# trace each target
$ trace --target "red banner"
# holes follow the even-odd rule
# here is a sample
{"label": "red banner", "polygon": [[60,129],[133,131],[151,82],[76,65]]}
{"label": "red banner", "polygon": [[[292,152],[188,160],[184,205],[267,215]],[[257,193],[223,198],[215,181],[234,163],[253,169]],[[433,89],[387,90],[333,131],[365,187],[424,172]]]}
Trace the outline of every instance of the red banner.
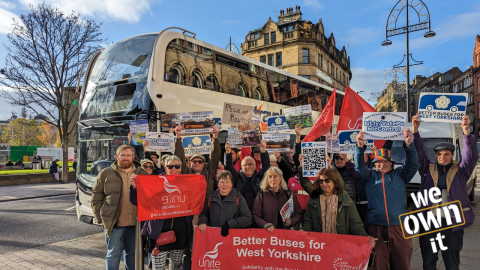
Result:
{"label": "red banner", "polygon": [[362,270],[366,268],[371,250],[369,242],[367,237],[346,235],[330,234],[275,229],[273,233],[268,232],[264,229],[230,229],[228,237],[222,237],[220,228],[207,227],[205,234],[201,234],[199,230],[195,230],[195,235],[192,265],[192,269],[204,270],[208,269],[275,270],[329,269],[342,270]]}
{"label": "red banner", "polygon": [[200,214],[204,206],[207,184],[204,176],[191,174],[193,175],[138,175],[136,180],[137,188],[137,210],[138,220],[142,221],[158,219],[163,219]]}
{"label": "red banner", "polygon": [[320,115],[316,121],[302,141],[303,142],[310,142],[314,141],[325,134],[329,132],[332,124],[334,120],[335,111],[336,95],[336,89],[334,89],[327,103],[323,109]]}

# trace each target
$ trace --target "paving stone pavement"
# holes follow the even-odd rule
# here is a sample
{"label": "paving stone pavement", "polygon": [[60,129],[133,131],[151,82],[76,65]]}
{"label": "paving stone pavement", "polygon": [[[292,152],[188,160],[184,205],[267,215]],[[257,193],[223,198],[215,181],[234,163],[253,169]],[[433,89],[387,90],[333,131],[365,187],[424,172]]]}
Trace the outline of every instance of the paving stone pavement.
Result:
{"label": "paving stone pavement", "polygon": [[61,195],[74,194],[76,186],[75,182],[63,184],[57,183],[50,183],[28,184],[21,185],[3,186],[0,187],[0,202],[17,200],[24,199],[43,197]]}

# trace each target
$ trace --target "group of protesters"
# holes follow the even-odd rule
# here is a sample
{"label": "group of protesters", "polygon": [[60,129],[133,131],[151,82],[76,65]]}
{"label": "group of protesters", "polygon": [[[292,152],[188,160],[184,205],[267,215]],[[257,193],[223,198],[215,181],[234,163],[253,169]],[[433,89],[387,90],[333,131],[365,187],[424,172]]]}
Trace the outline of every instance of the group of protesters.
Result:
{"label": "group of protesters", "polygon": [[[442,203],[460,200],[465,216],[465,225],[446,230],[443,242],[449,248],[442,253],[446,269],[459,269],[461,251],[463,243],[463,229],[471,225],[474,218],[466,188],[466,183],[473,171],[478,158],[475,140],[469,129],[470,119],[465,115],[461,125],[464,135],[460,163],[453,160],[455,146],[447,141],[434,146],[436,162],[431,162],[424,151],[418,130],[420,123],[417,115],[412,118],[412,130],[405,128],[403,148],[405,153],[405,163],[395,169],[391,154],[392,143],[388,141],[381,149],[374,149],[371,155],[365,154],[366,148],[363,131],[358,133],[353,163],[345,154],[339,153],[327,158],[328,168],[322,169],[314,179],[305,178],[302,171],[301,136],[303,128],[297,125],[295,129],[296,139],[291,152],[284,157],[275,151],[270,155],[266,150],[266,143],[262,140],[259,147],[235,149],[226,141],[224,164],[220,164],[221,154],[218,127],[213,129],[211,152],[208,160],[198,153],[186,159],[181,136],[181,125],[170,131],[176,134],[174,153],[160,156],[156,153],[148,152],[143,160],[137,160],[133,146],[123,145],[117,149],[116,160],[111,167],[101,171],[93,188],[92,206],[97,222],[103,225],[107,246],[106,269],[118,269],[123,252],[126,269],[134,269],[136,207],[137,203],[136,175],[163,175],[200,174],[205,177],[207,184],[205,204],[200,215],[146,221],[140,233],[146,238],[144,249],[149,253],[149,268],[164,269],[168,259],[169,269],[190,269],[194,230],[198,227],[200,233],[205,233],[208,227],[220,227],[222,236],[227,236],[230,229],[247,228],[262,228],[271,233],[278,229],[311,231],[324,233],[366,236],[375,249],[377,269],[409,269],[413,247],[411,238],[403,234],[400,224],[399,216],[407,212],[407,199],[406,186],[418,171],[421,176],[421,192],[436,186],[442,190]],[[437,253],[432,252],[431,233],[419,237],[424,269],[436,269]],[[165,245],[156,245],[159,234],[174,230],[176,241]],[[282,217],[280,210],[291,197],[293,201],[293,212],[290,217]]]}

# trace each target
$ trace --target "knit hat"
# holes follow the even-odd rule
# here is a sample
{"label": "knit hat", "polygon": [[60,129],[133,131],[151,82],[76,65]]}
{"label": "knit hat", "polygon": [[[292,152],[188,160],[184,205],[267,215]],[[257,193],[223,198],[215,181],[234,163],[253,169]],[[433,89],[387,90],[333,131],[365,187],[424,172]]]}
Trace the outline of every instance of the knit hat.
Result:
{"label": "knit hat", "polygon": [[147,163],[152,163],[150,164],[154,165],[153,161],[148,159],[142,159],[140,162],[141,166],[142,166]]}
{"label": "knit hat", "polygon": [[378,150],[375,152],[374,158],[372,162],[374,162],[381,161],[381,160],[393,162],[393,160],[391,157],[391,151],[387,149],[383,148]]}

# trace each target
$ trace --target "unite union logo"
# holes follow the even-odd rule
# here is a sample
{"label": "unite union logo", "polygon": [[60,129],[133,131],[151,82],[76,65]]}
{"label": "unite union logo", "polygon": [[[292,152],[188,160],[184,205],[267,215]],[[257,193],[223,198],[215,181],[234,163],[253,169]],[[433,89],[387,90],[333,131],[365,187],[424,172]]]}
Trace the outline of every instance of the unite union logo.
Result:
{"label": "unite union logo", "polygon": [[[218,247],[224,242],[219,242],[221,243],[217,243],[213,250],[205,253],[203,259],[201,260],[199,260],[199,265],[200,267],[211,268],[217,268],[219,269],[221,264],[220,262],[215,260],[218,256],[218,251],[219,253]],[[209,257],[206,259],[204,258]]]}
{"label": "unite union logo", "polygon": [[164,187],[166,192],[169,193],[175,193],[173,192],[178,191],[179,194],[181,194],[180,190],[177,186],[169,184],[169,183],[166,177],[161,176],[159,177],[164,179]]}

